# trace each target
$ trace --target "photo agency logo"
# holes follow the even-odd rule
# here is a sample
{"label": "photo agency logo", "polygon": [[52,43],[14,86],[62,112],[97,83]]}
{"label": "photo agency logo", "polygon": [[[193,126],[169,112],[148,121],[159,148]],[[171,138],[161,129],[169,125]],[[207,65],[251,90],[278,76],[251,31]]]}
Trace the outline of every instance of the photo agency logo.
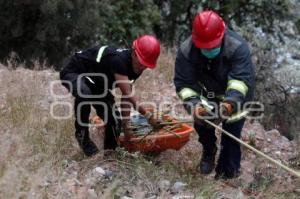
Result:
{"label": "photo agency logo", "polygon": [[[127,99],[137,95],[136,90],[132,81],[116,81],[112,84],[112,88],[110,90],[107,75],[96,73],[84,73],[79,75],[75,82],[64,80],[55,80],[50,82],[50,96],[55,99],[50,106],[50,113],[53,118],[59,120],[70,119],[73,117],[75,108],[77,113],[81,113],[84,110],[90,110],[90,106],[92,106],[96,109],[97,113],[101,112],[102,125],[106,124],[110,114],[112,114],[115,119],[121,119],[120,108],[121,106],[123,111],[128,112],[132,111],[132,103]],[[139,91],[142,93],[140,103],[134,108],[138,111],[140,106],[145,107],[150,107],[152,109],[162,113],[167,113],[170,115],[175,116],[177,120],[186,120],[191,119],[191,116],[187,116],[183,107],[194,107],[194,104],[187,102],[182,102],[179,100],[176,102],[162,101],[156,102],[146,100],[149,99],[153,99],[153,96],[159,96],[163,94],[161,92],[145,91]],[[236,112],[249,119],[261,120],[264,115],[264,106],[262,103],[254,101],[250,101],[242,104],[237,104],[235,108]],[[204,116],[195,115],[200,118],[209,120],[216,119],[220,117],[224,119],[229,119],[229,117],[219,112],[219,105],[217,102],[208,100],[206,104],[209,108],[209,114]],[[116,92],[116,88],[123,83],[128,83],[131,88],[131,93],[126,96],[122,95],[121,92]],[[80,114],[76,114],[76,118],[80,125],[85,126],[92,126],[88,121],[84,121]],[[70,92],[58,93],[57,92],[62,89],[57,89],[62,85]],[[114,104],[114,100],[110,101],[106,98],[109,94],[115,97],[117,102]],[[75,95],[75,107],[73,104],[71,99],[72,93]],[[209,92],[208,99],[214,98],[214,92]],[[122,118],[125,119],[130,119],[129,115],[128,118]],[[97,83],[101,81],[101,85]]]}

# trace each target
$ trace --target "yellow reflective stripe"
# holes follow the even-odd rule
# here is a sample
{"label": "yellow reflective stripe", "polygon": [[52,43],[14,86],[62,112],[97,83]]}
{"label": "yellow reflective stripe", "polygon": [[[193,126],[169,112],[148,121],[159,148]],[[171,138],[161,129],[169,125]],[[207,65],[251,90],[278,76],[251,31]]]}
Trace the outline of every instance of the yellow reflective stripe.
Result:
{"label": "yellow reflective stripe", "polygon": [[99,49],[98,54],[96,60],[96,62],[100,63],[102,56],[102,55],[104,51],[107,46],[103,46]]}
{"label": "yellow reflective stripe", "polygon": [[235,79],[231,80],[228,81],[227,90],[232,90],[230,89],[236,90],[240,92],[245,96],[246,96],[248,89],[247,85],[242,81],[238,80],[233,80]]}
{"label": "yellow reflective stripe", "polygon": [[200,95],[195,91],[189,88],[183,88],[183,90],[182,88],[178,94],[179,97],[183,100],[185,100],[191,97],[195,97]]}
{"label": "yellow reflective stripe", "polygon": [[246,117],[249,113],[249,112],[248,110],[245,110],[238,112],[234,114],[230,117],[227,119],[226,123],[232,123],[242,119]]}

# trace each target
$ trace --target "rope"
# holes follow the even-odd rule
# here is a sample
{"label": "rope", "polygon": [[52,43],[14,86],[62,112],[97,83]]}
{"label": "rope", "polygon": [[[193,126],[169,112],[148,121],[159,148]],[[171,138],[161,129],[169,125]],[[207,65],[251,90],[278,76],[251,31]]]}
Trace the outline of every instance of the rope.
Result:
{"label": "rope", "polygon": [[[212,122],[208,120],[204,120],[205,122],[214,127],[218,129],[225,134],[242,145],[251,150],[257,154],[270,161],[276,165],[282,168],[295,176],[299,177],[300,179],[300,172],[293,169],[283,164],[277,160],[276,160],[260,151],[250,145],[246,143],[240,139],[234,136],[227,131],[223,129],[217,125]],[[165,126],[166,125],[170,125],[186,123],[193,123],[193,120],[188,120],[186,121],[167,122],[164,122],[159,125]],[[142,140],[150,134],[148,133],[140,140]],[[152,133],[151,131],[150,135]]]}
{"label": "rope", "polygon": [[267,159],[275,164],[280,167],[284,169],[294,175],[300,178],[300,172],[286,166],[277,160],[274,159],[258,150],[246,143],[240,139],[234,136],[225,130],[218,126],[212,122],[208,120],[204,120],[205,122],[218,129],[228,136],[236,141],[247,148],[251,150],[257,154]]}

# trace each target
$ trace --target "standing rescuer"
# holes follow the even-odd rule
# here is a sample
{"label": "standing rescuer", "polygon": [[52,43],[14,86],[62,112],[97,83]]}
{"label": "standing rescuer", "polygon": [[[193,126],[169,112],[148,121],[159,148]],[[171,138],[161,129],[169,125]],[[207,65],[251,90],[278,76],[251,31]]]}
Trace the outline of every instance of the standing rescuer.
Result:
{"label": "standing rescuer", "polygon": [[[216,143],[215,129],[204,122],[203,119],[218,121],[223,121],[221,126],[235,136],[239,138],[244,124],[246,111],[241,109],[245,104],[251,100],[253,96],[254,80],[254,72],[249,49],[245,41],[236,33],[226,28],[224,21],[218,14],[212,11],[204,11],[198,13],[194,19],[192,29],[192,35],[183,42],[180,47],[176,58],[175,67],[175,74],[174,81],[178,95],[183,101],[185,107],[190,114],[193,114],[195,121],[194,126],[199,136],[199,141],[203,147],[203,152],[199,168],[201,173],[206,174],[211,173],[215,165],[215,157],[217,149]],[[223,134],[221,138],[221,150],[219,159],[216,168],[216,178],[233,178],[239,175],[241,156],[240,144]],[[212,117],[212,113],[218,117]]]}
{"label": "standing rescuer", "polygon": [[[105,132],[104,149],[115,149],[117,145],[117,139],[120,133],[121,127],[123,127],[126,139],[130,139],[129,118],[131,105],[147,118],[149,123],[154,126],[157,121],[153,118],[153,114],[138,104],[137,100],[132,91],[132,86],[130,82],[136,80],[146,68],[152,69],[156,67],[156,63],[160,53],[160,42],[153,36],[149,35],[145,35],[138,38],[133,42],[132,49],[123,49],[110,46],[98,46],[90,48],[86,50],[75,53],[64,67],[60,73],[60,79],[65,81],[61,82],[72,94],[75,98],[74,108],[75,112],[75,136],[85,155],[90,156],[98,152],[97,146],[90,140],[88,127],[91,104],[95,108],[97,115],[105,121]],[[114,84],[119,87],[122,93],[121,108],[122,121],[121,121],[119,112],[116,107],[114,97],[109,90],[112,89]]]}

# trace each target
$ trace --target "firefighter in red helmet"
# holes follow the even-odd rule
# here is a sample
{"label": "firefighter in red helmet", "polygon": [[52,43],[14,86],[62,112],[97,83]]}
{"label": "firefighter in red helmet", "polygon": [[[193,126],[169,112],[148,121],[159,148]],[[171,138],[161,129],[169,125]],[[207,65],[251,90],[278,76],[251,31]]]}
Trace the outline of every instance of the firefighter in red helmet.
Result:
{"label": "firefighter in red helmet", "polygon": [[210,49],[220,45],[221,41],[223,38],[225,31],[225,24],[222,18],[214,12],[212,11],[205,11],[200,13],[194,18],[192,32],[192,39],[195,46],[200,49]]}
{"label": "firefighter in red helmet", "polygon": [[[151,112],[147,111],[143,106],[140,106],[136,98],[132,92],[132,86],[130,82],[136,80],[146,68],[152,69],[156,67],[158,58],[160,54],[160,43],[154,36],[148,35],[143,35],[134,41],[131,49],[116,48],[112,46],[97,46],[75,53],[64,66],[60,74],[60,79],[63,80],[62,83],[72,94],[75,98],[74,108],[75,112],[75,136],[85,155],[90,156],[98,152],[96,145],[90,140],[88,126],[91,104],[95,109],[98,116],[102,118],[105,123],[105,132],[104,149],[115,149],[117,145],[117,140],[122,126],[127,139],[130,137],[130,130],[128,127],[129,113],[128,108],[133,107],[148,119],[148,122],[155,127],[156,122]],[[122,118],[120,114],[115,104],[114,96],[110,92],[114,85],[120,88],[122,95],[121,112]]]}
{"label": "firefighter in red helmet", "polygon": [[[194,126],[199,136],[199,141],[203,147],[203,152],[199,167],[201,174],[208,174],[212,172],[215,167],[215,157],[217,149],[216,143],[215,129],[205,123],[204,118],[215,122],[222,121],[222,127],[235,136],[239,138],[243,127],[247,111],[242,109],[247,102],[252,101],[254,85],[254,72],[249,49],[245,40],[236,33],[226,28],[224,21],[215,11],[207,10],[197,14],[194,19],[192,29],[192,35],[183,42],[179,48],[175,63],[175,73],[174,82],[178,96],[183,100],[184,105],[188,112],[194,116]],[[223,134],[221,140],[221,150],[215,171],[216,171],[216,178],[222,177],[226,179],[238,176],[240,167],[241,155],[240,145],[229,137]]]}

